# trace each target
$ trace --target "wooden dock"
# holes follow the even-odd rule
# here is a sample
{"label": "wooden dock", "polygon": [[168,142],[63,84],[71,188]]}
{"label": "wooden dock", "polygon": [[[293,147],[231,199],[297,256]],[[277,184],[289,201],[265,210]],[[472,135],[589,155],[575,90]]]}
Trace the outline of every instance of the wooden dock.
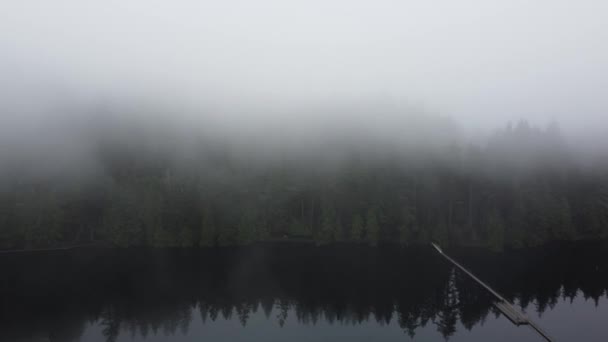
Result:
{"label": "wooden dock", "polygon": [[516,308],[512,304],[493,289],[482,281],[472,273],[446,254],[443,251],[439,246],[434,243],[430,244],[446,259],[493,295],[496,299],[494,306],[514,324],[517,326],[523,325],[527,325],[543,337],[546,341],[553,342],[555,341],[533,321]]}

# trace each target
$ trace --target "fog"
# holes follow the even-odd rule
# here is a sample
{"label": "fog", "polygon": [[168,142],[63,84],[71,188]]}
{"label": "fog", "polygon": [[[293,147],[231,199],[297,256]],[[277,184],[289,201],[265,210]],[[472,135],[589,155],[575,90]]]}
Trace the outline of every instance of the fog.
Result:
{"label": "fog", "polygon": [[[607,290],[608,177],[608,2],[587,0],[417,0],[201,0],[0,0],[0,304],[0,339],[83,341],[92,339],[113,342],[129,334],[132,340],[199,339],[223,326],[219,339],[287,334],[297,338],[339,336],[414,337],[415,330],[431,332],[439,339],[514,335],[503,326],[510,323],[535,325],[515,307],[548,314],[547,326],[560,338],[584,331],[588,340],[602,337],[597,323],[559,331],[574,324],[601,321],[598,306]],[[483,296],[488,287],[436,247],[453,255],[494,286],[505,295]],[[430,243],[457,268],[452,268],[431,250]],[[457,275],[462,269],[483,288]],[[469,334],[481,324],[483,334]],[[575,320],[559,313],[576,313]]]}
{"label": "fog", "polygon": [[206,135],[272,156],[279,147],[322,152],[330,143],[357,142],[361,146],[423,147],[483,141],[496,130],[523,119],[542,128],[556,121],[572,146],[595,155],[605,144],[604,134],[608,128],[608,24],[604,23],[608,5],[603,1],[466,1],[456,2],[388,1],[177,1],[115,1],[91,2],[61,0],[52,2],[4,1],[0,6],[0,135],[4,164],[10,154],[32,153],[32,160],[48,159],[51,166],[69,165],[71,159],[87,159],[87,141],[107,123],[109,132],[117,129],[107,122],[143,127],[187,145],[186,140]]}

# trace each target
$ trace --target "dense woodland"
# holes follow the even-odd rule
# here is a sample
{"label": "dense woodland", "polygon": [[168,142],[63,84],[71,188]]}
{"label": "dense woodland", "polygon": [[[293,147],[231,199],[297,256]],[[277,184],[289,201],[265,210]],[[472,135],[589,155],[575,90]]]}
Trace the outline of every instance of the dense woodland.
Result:
{"label": "dense woodland", "polygon": [[[417,147],[414,140],[390,145],[383,141],[355,137],[323,143],[307,152],[289,147],[261,152],[252,147],[257,141],[246,141],[240,145],[219,139],[206,139],[204,135],[178,143],[171,134],[124,125],[100,129],[87,135],[88,166],[70,166],[70,171],[57,176],[32,176],[34,166],[16,157],[3,165],[0,189],[0,249],[40,248],[99,242],[120,246],[194,247],[244,245],[260,241],[293,240],[311,241],[319,245],[335,243],[357,243],[375,246],[381,243],[415,244],[433,240],[445,245],[477,245],[499,250],[509,247],[531,246],[554,240],[608,237],[608,169],[602,160],[583,158],[570,147],[556,123],[540,129],[523,121],[499,130],[483,141],[470,143],[445,130],[424,132],[432,137],[449,136],[444,142]],[[63,163],[48,157],[48,165]]]}

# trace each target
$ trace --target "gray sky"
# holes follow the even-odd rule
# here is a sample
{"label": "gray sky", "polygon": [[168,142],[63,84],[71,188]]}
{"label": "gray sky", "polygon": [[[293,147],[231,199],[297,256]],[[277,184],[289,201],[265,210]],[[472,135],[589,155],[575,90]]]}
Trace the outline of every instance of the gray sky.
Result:
{"label": "gray sky", "polygon": [[307,0],[303,1],[268,0],[248,1],[163,1],[5,0],[0,3],[0,70],[5,76],[0,82],[5,104],[21,97],[51,98],[77,94],[83,98],[101,96],[154,99],[187,106],[221,108],[256,108],[269,117],[285,115],[322,115],[295,109],[313,105],[355,103],[364,99],[396,105],[408,104],[455,118],[466,129],[473,131],[503,125],[506,121],[524,118],[543,124],[556,118],[568,132],[597,136],[608,129],[608,2],[600,0],[472,1]]}

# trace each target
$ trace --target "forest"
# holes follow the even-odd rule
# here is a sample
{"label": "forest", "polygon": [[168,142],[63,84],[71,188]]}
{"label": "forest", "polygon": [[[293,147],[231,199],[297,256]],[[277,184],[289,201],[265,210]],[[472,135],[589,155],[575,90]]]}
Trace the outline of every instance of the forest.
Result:
{"label": "forest", "polygon": [[[51,176],[32,169],[39,168],[17,154],[3,164],[0,182],[0,249],[24,249],[58,247],[86,243],[105,243],[113,246],[196,247],[243,245],[266,241],[301,241],[322,245],[340,243],[364,244],[374,246],[381,244],[416,244],[434,241],[446,246],[480,246],[496,250],[538,245],[551,241],[608,237],[608,166],[600,159],[586,159],[573,149],[555,122],[542,129],[521,121],[498,130],[481,142],[468,142],[445,125],[439,130],[424,131],[431,137],[447,137],[434,145],[406,139],[397,144],[389,144],[384,140],[352,137],[320,142],[312,149],[252,147],[257,146],[254,140],[238,144],[202,134],[182,141],[166,131],[147,129],[123,123],[105,126],[85,134],[87,156],[94,166],[72,165],[70,171]],[[47,165],[61,165],[62,160],[47,158]]]}

